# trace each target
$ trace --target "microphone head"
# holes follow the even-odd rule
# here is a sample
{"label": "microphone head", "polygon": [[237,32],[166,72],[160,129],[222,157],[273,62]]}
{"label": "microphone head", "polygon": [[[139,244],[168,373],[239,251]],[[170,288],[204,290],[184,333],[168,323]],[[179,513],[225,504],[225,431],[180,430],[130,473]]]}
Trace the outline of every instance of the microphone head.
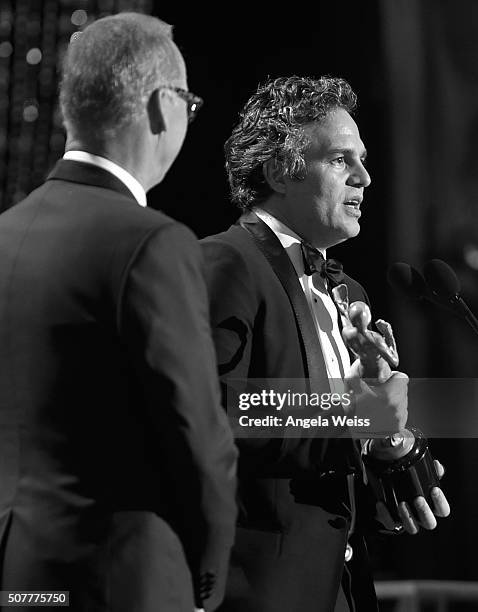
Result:
{"label": "microphone head", "polygon": [[461,289],[460,282],[452,268],[442,260],[436,259],[432,259],[424,265],[424,273],[426,281],[431,290],[440,297],[449,300],[460,294]]}
{"label": "microphone head", "polygon": [[401,262],[397,262],[390,266],[387,273],[387,279],[389,283],[398,293],[402,294],[411,299],[428,299],[430,296],[427,286],[423,277],[416,269],[405,263]]}

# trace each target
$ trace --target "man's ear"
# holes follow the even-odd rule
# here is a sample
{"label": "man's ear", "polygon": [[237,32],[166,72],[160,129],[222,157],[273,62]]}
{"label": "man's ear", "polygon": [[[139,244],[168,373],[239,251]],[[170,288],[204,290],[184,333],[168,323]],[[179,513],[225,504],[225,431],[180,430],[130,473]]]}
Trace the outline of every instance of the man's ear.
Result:
{"label": "man's ear", "polygon": [[163,110],[161,107],[162,99],[160,89],[155,89],[150,96],[147,105],[147,111],[151,133],[155,134],[159,134],[164,131],[166,131],[166,124]]}
{"label": "man's ear", "polygon": [[277,159],[272,158],[263,164],[263,171],[264,177],[271,189],[276,192],[281,193],[285,193],[286,187],[285,188],[284,176],[282,166]]}

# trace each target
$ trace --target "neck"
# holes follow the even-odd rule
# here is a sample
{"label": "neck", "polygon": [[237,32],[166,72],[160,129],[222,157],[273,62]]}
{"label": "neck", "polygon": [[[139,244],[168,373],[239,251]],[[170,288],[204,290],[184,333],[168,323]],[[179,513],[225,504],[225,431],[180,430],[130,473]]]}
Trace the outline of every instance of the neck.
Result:
{"label": "neck", "polygon": [[[67,151],[76,150],[80,150],[103,157],[115,163],[132,175],[143,187],[146,192],[159,181],[152,179],[152,174],[150,168],[152,161],[144,145],[144,141],[135,134],[131,134],[131,130],[126,129],[121,137],[114,138],[110,140],[100,140],[93,138],[88,138],[68,137],[65,149]],[[158,172],[156,168],[155,172],[156,176]]]}
{"label": "neck", "polygon": [[300,238],[322,252],[334,245],[329,243],[317,232],[315,232],[313,226],[306,226],[297,219],[292,218],[284,209],[279,202],[274,201],[276,198],[271,198],[259,207],[277,219],[295,233]]}

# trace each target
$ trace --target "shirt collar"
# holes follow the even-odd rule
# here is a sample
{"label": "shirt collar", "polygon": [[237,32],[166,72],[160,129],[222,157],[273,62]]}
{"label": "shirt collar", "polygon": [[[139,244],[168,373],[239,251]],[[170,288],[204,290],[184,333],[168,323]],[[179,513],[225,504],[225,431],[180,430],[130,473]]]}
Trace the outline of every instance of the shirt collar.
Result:
{"label": "shirt collar", "polygon": [[146,207],[147,205],[146,193],[143,187],[136,178],[123,168],[114,162],[104,157],[89,153],[85,151],[76,150],[72,150],[67,152],[63,155],[63,159],[88,163],[99,167],[109,172],[118,178],[131,192],[137,201],[141,206]]}
{"label": "shirt collar", "polygon": [[[304,275],[304,264],[301,247],[300,247],[302,240],[294,231],[289,228],[282,222],[268,212],[260,208],[255,207],[253,211],[274,233],[277,237],[290,258],[298,276],[301,277]],[[319,249],[322,254],[326,259],[326,253],[325,249]]]}

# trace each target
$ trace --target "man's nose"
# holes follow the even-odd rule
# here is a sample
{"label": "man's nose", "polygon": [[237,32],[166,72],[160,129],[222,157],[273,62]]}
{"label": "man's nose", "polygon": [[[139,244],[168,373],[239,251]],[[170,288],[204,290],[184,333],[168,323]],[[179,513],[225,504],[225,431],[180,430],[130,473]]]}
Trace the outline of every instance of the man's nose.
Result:
{"label": "man's nose", "polygon": [[364,187],[368,187],[371,183],[371,178],[366,168],[362,162],[358,162],[354,170],[350,177],[350,183],[355,186]]}

